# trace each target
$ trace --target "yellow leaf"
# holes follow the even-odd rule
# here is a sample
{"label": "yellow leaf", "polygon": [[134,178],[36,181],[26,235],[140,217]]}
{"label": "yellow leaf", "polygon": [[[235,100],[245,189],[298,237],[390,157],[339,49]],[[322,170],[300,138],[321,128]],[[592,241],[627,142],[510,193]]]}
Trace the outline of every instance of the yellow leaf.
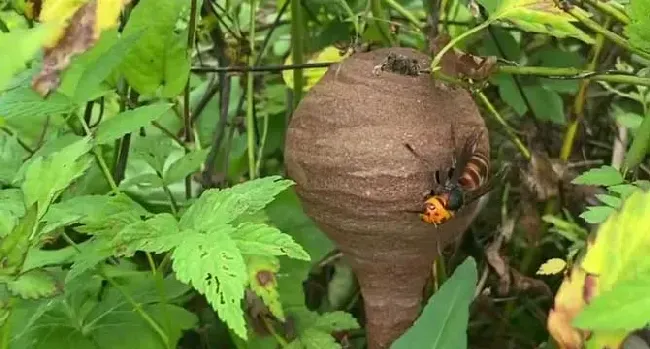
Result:
{"label": "yellow leaf", "polygon": [[536,274],[541,275],[550,275],[557,274],[563,271],[567,263],[563,259],[557,258],[553,258],[548,260],[543,264],[540,267]]}
{"label": "yellow leaf", "polygon": [[95,25],[95,31],[100,33],[108,29],[111,29],[117,26],[119,17],[123,7],[132,0],[98,0],[97,11],[97,19]]}
{"label": "yellow leaf", "polygon": [[578,329],[572,327],[571,323],[573,319],[584,307],[586,303],[583,296],[584,293],[586,273],[578,266],[574,266],[568,276],[566,276],[556,294],[553,307],[550,312],[547,321],[547,327],[551,335],[558,344],[560,349],[581,349],[584,342],[585,333]]}
{"label": "yellow leaf", "polygon": [[246,261],[250,286],[251,290],[259,297],[273,315],[284,322],[285,318],[277,287],[277,280],[275,276],[280,267],[278,257],[272,256],[251,255],[246,257]]}
{"label": "yellow leaf", "polygon": [[119,15],[123,7],[130,0],[46,0],[41,11],[39,18],[44,24],[57,24],[57,29],[51,31],[51,35],[44,46],[45,50],[42,70],[33,78],[32,88],[40,94],[45,97],[60,85],[60,73],[69,66],[73,57],[82,53],[93,47],[102,32],[117,25]]}
{"label": "yellow leaf", "polygon": [[[339,62],[346,58],[350,55],[350,51],[342,55],[339,49],[334,46],[329,46],[319,52],[311,59],[306,63],[312,63]],[[306,81],[303,85],[303,91],[307,91],[313,87],[322,77],[326,72],[328,68],[326,67],[322,67],[320,68],[309,68],[303,69],[303,77]],[[293,89],[293,70],[284,70],[282,73],[283,79],[289,88]],[[289,65],[293,64],[291,55],[289,55],[285,61],[285,65]]]}

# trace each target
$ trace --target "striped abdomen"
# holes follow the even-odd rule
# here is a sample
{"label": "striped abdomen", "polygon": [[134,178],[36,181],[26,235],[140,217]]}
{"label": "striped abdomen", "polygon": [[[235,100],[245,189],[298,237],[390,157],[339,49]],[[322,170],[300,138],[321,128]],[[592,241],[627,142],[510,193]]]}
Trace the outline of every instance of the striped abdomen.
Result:
{"label": "striped abdomen", "polygon": [[483,185],[487,181],[489,172],[489,159],[483,153],[475,152],[469,160],[466,165],[457,183],[466,191],[472,191],[477,189]]}

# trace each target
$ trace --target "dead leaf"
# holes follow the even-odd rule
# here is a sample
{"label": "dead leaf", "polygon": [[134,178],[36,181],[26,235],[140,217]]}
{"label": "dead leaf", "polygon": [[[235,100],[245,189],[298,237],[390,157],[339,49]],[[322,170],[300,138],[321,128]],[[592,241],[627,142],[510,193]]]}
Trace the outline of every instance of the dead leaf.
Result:
{"label": "dead leaf", "polygon": [[584,295],[585,293],[585,279],[587,275],[581,267],[576,265],[567,275],[557,292],[555,298],[554,305],[549,314],[547,321],[547,327],[551,335],[559,345],[559,349],[581,349],[588,335],[587,332],[576,329],[572,327],[571,323],[574,317],[583,309],[586,304]]}
{"label": "dead leaf", "polygon": [[[453,48],[444,54],[440,62],[441,73],[454,78],[464,79],[468,78],[477,81],[484,81],[493,73],[496,67],[497,60],[497,56],[490,56],[486,57],[473,55],[462,51],[456,48]],[[433,56],[448,44],[451,40],[449,35],[445,33],[441,33],[434,38],[430,39],[429,46]]]}
{"label": "dead leaf", "polygon": [[[115,27],[118,22],[119,15],[122,9],[131,0],[90,0],[83,4],[78,0],[48,0],[43,3],[38,18],[41,23],[62,22],[65,29],[60,32],[55,32],[44,47],[43,65],[40,72],[32,79],[32,88],[41,95],[45,97],[58,87],[61,79],[60,75],[63,70],[69,66],[73,57],[86,51],[94,45],[103,31]],[[39,2],[34,2],[34,9],[38,8]]]}

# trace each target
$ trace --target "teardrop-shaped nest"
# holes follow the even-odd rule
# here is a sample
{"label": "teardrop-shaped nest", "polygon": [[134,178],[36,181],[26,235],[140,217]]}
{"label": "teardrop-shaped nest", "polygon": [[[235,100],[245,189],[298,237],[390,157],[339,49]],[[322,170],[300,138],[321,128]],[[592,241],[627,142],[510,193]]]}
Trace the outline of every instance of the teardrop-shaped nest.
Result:
{"label": "teardrop-shaped nest", "polygon": [[[422,222],[414,211],[422,207],[424,197],[433,187],[433,171],[451,168],[453,156],[471,134],[484,131],[477,148],[488,154],[487,130],[476,105],[467,91],[435,82],[429,74],[410,76],[376,69],[387,57],[390,52],[416,59],[423,68],[430,65],[430,58],[416,50],[405,48],[388,48],[364,53],[357,53],[340,63],[330,67],[324,76],[303,99],[296,110],[287,132],[285,154],[287,173],[296,183],[296,190],[306,212],[334,242],[349,260],[360,282],[364,299],[370,348],[385,348],[408,327],[419,314],[424,284],[437,251],[457,239],[466,229],[473,218],[474,204],[465,208],[450,221],[437,227]],[[406,149],[405,143],[410,144],[426,161],[421,161]]]}

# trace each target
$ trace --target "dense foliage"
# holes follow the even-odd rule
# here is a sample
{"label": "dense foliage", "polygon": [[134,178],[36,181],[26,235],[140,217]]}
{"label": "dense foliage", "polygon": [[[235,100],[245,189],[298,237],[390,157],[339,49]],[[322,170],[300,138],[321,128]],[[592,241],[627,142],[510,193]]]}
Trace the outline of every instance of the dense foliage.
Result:
{"label": "dense foliage", "polygon": [[[498,185],[460,246],[440,254],[432,270],[434,277],[422,315],[392,348],[544,348],[618,347],[630,333],[644,328],[650,320],[648,247],[650,219],[649,113],[650,1],[458,0],[313,0],[0,0],[0,348],[363,348],[365,343],[363,302],[354,275],[326,237],[305,214],[282,167],[284,136],[293,109],[330,65],[367,46],[408,46],[430,53],[434,62],[423,72],[470,90],[481,108],[490,132],[493,168],[506,164],[519,168]],[[443,45],[430,50],[430,30],[449,36]],[[447,56],[456,61],[455,70],[440,69]]]}

